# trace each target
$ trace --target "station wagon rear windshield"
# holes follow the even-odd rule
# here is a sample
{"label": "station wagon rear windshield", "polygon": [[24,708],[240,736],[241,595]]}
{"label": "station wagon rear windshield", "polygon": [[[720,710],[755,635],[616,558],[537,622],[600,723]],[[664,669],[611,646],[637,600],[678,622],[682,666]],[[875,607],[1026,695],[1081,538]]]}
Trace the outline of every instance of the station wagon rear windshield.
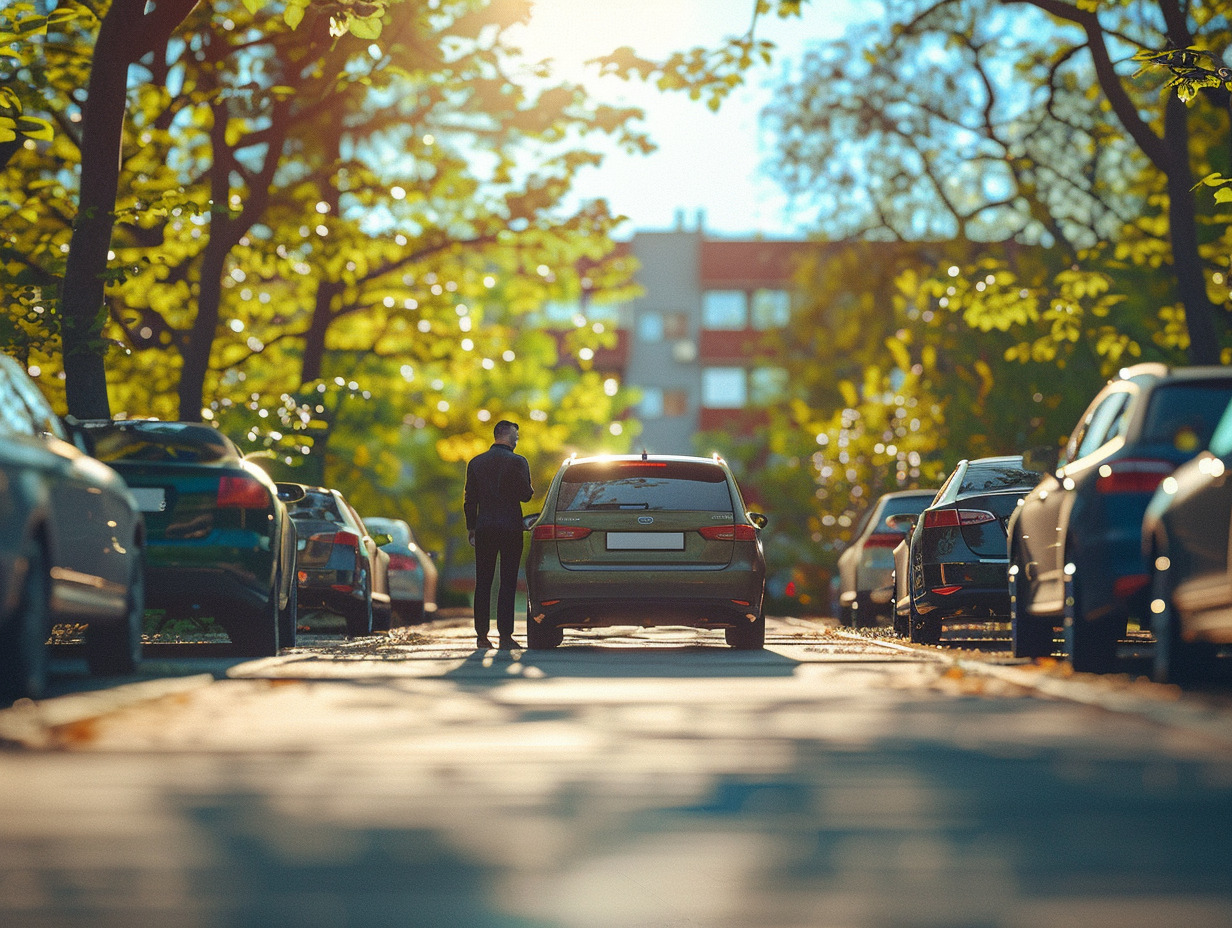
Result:
{"label": "station wagon rear windshield", "polygon": [[316,492],[309,490],[302,499],[287,504],[288,511],[292,518],[321,521],[342,522],[342,517],[334,498],[332,494]]}
{"label": "station wagon rear windshield", "polygon": [[208,426],[144,421],[139,423],[113,423],[89,428],[94,443],[93,456],[107,463],[127,461],[174,463],[207,463],[239,458],[238,450],[225,436]]}
{"label": "station wagon rear windshield", "polygon": [[1005,463],[993,464],[983,464],[973,463],[966,470],[959,491],[959,496],[981,492],[992,492],[1035,487],[1042,475],[1019,466]]}
{"label": "station wagon rear windshield", "polygon": [[557,501],[557,511],[733,511],[733,504],[725,473],[720,467],[705,463],[640,461],[589,462],[570,466],[563,475]]}
{"label": "station wagon rear windshield", "polygon": [[1211,380],[1205,381],[1179,382],[1161,385],[1152,392],[1142,431],[1141,441],[1151,443],[1174,443],[1186,432],[1193,432],[1188,439],[1192,450],[1206,446],[1232,395],[1232,380]]}

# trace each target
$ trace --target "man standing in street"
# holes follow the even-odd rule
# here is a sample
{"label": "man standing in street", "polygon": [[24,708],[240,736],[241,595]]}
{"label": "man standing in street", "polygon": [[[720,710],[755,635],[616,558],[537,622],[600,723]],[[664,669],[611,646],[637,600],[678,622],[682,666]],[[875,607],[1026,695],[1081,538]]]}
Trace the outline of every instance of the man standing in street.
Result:
{"label": "man standing in street", "polygon": [[491,592],[498,559],[500,566],[496,619],[500,649],[520,647],[514,636],[514,601],[523,545],[522,502],[532,499],[533,491],[528,461],[514,452],[519,438],[519,425],[502,419],[493,427],[494,442],[489,450],[476,456],[468,462],[464,494],[464,508],[469,542],[475,548],[476,584],[474,603],[474,621],[478,648],[492,648],[488,635],[490,624]]}

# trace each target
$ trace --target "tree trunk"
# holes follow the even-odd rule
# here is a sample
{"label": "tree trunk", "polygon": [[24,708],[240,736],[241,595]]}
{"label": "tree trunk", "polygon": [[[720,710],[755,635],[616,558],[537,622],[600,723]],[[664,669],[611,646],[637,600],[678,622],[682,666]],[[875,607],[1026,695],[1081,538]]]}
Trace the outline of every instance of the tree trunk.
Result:
{"label": "tree trunk", "polygon": [[78,214],[74,225],[65,272],[60,308],[63,361],[68,412],[79,418],[111,418],[104,361],[106,347],[101,334],[107,317],[104,305],[104,275],[110,246],[118,184],[128,67],[131,63],[131,17],[140,16],[144,0],[116,0],[102,21],[94,52],[87,98],[83,109],[81,185]]}
{"label": "tree trunk", "polygon": [[1189,146],[1188,111],[1185,103],[1172,94],[1165,104],[1165,138],[1174,155],[1167,177],[1169,201],[1169,227],[1174,272],[1176,276],[1178,297],[1185,309],[1186,324],[1190,342],[1187,356],[1191,364],[1220,364],[1220,349],[1215,321],[1216,307],[1208,297],[1205,272],[1199,252],[1198,232],[1193,177],[1189,161]]}
{"label": "tree trunk", "polygon": [[332,307],[334,300],[343,290],[343,285],[332,281],[318,280],[314,308],[309,328],[305,335],[301,373],[301,386],[319,379],[322,375],[326,336],[333,319]]}
{"label": "tree trunk", "polygon": [[101,23],[94,50],[87,98],[83,109],[79,206],[67,259],[60,303],[60,324],[68,412],[79,418],[110,418],[110,406],[107,391],[103,330],[107,317],[104,302],[105,275],[111,240],[118,185],[129,66],[150,50],[165,44],[171,33],[195,6],[197,0],[163,0],[147,14],[147,0],[113,0]]}

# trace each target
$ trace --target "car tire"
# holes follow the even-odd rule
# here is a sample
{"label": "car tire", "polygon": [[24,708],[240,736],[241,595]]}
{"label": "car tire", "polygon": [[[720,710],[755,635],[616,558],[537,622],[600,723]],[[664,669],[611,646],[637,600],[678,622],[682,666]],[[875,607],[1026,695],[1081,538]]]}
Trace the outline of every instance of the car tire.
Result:
{"label": "car tire", "polygon": [[293,577],[289,585],[286,607],[279,612],[279,648],[287,648],[296,646],[298,627],[298,581]]}
{"label": "car tire", "polygon": [[423,623],[425,619],[425,603],[421,600],[419,601],[405,602],[395,607],[395,615],[401,625],[414,625]]}
{"label": "car tire", "polygon": [[27,565],[21,596],[14,614],[0,632],[0,691],[6,701],[23,697],[37,699],[45,692],[48,660],[47,643],[51,628],[49,600],[50,588],[46,553],[40,540],[32,537],[23,547],[23,555]]}
{"label": "car tire", "polygon": [[375,632],[389,632],[393,627],[393,612],[391,603],[386,603],[374,602],[372,606],[372,630]]}
{"label": "car tire", "polygon": [[363,599],[357,603],[351,603],[344,616],[346,624],[348,638],[358,638],[370,636],[373,631],[373,608],[370,587],[366,573],[362,583],[364,594]]}
{"label": "car tire", "polygon": [[840,607],[839,622],[840,627],[847,628],[853,627],[854,619],[853,610],[850,605],[844,605]]}
{"label": "car tire", "polygon": [[1187,642],[1182,637],[1178,619],[1173,606],[1170,586],[1166,571],[1153,570],[1151,583],[1152,617],[1152,628],[1155,639],[1152,680],[1159,683],[1190,684],[1206,681],[1214,675],[1218,647],[1205,642]]}
{"label": "car tire", "polygon": [[232,626],[228,628],[228,633],[233,643],[243,657],[268,657],[277,656],[279,649],[279,634],[281,619],[276,595],[271,603],[253,613],[242,627]]}
{"label": "car tire", "polygon": [[138,554],[131,559],[125,615],[118,621],[106,623],[91,622],[87,627],[85,645],[87,666],[90,673],[99,676],[129,675],[136,671],[142,657],[142,635],[144,628],[144,568],[142,555]]}
{"label": "car tire", "polygon": [[1023,585],[1021,579],[1023,569],[1022,565],[1018,565],[1018,570],[1009,577],[1010,603],[1011,649],[1013,656],[1017,658],[1033,658],[1050,656],[1054,652],[1052,619],[1028,615],[1024,612],[1025,604],[1022,595]]}
{"label": "car tire", "polygon": [[752,622],[742,622],[738,625],[725,629],[725,637],[728,644],[733,648],[739,650],[756,650],[764,648],[766,621],[764,614]]}
{"label": "car tire", "polygon": [[1074,672],[1103,673],[1108,672],[1115,668],[1117,640],[1125,628],[1114,618],[1090,619],[1086,617],[1079,577],[1072,558],[1067,557],[1066,562],[1067,569],[1064,590],[1064,649]]}
{"label": "car tire", "polygon": [[527,645],[529,650],[549,650],[557,647],[563,642],[564,630],[558,627],[545,625],[541,622],[532,621],[527,621]]}
{"label": "car tire", "polygon": [[938,645],[941,639],[942,625],[940,617],[935,617],[935,614],[923,615],[917,612],[912,601],[910,605],[907,620],[908,640],[914,643],[928,645]]}

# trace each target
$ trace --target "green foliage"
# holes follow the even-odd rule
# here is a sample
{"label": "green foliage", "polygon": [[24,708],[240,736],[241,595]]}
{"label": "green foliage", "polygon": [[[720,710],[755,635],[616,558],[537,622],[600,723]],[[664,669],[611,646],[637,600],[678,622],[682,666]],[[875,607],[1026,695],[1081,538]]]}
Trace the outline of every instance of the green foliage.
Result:
{"label": "green foliage", "polygon": [[[490,442],[490,423],[503,416],[518,419],[541,487],[569,448],[626,449],[632,431],[614,431],[632,396],[608,387],[586,358],[614,335],[588,323],[557,341],[537,331],[537,312],[546,300],[619,299],[628,294],[631,265],[612,250],[613,218],[602,201],[565,209],[574,174],[598,159],[583,140],[600,132],[632,151],[650,144],[631,124],[638,111],[594,104],[578,87],[552,84],[507,43],[503,29],[525,17],[526,4],[407,0],[398,4],[224,2],[201,6],[130,89],[107,290],[110,401],[119,414],[212,420],[287,478],[339,486],[363,512],[405,517],[443,558],[447,576],[470,552],[456,550],[463,462]],[[61,128],[48,139],[27,139],[0,173],[0,260],[6,285],[0,340],[36,371],[46,392],[63,408],[63,382],[54,322],[58,287],[72,230],[80,153],[75,132]],[[19,101],[60,128],[78,122],[96,21],[86,16],[58,26],[54,43],[35,30],[15,41],[5,77],[33,90]],[[208,354],[201,384],[185,391],[184,370]]]}

